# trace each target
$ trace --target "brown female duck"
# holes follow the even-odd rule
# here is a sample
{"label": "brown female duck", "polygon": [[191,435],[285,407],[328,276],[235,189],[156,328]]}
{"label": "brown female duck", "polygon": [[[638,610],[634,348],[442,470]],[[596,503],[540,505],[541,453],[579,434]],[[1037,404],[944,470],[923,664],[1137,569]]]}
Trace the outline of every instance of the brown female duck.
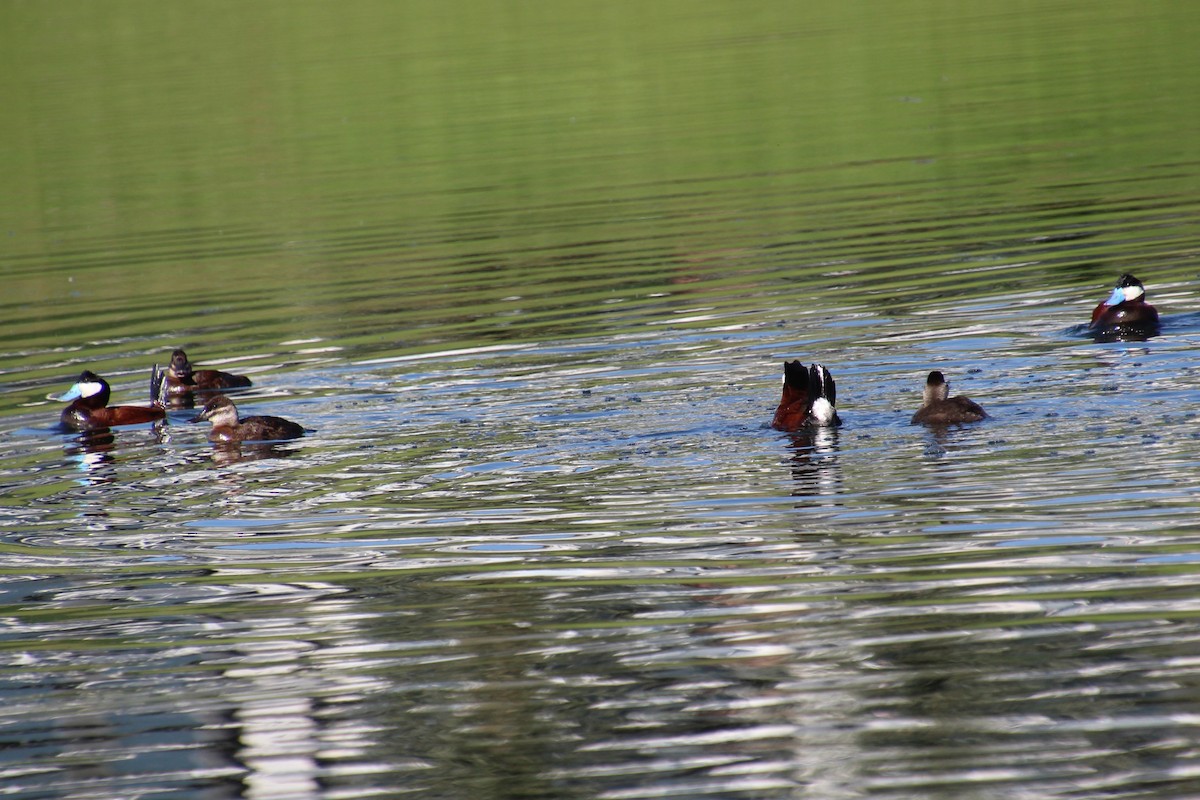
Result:
{"label": "brown female duck", "polygon": [[298,438],[304,435],[306,428],[296,423],[276,416],[251,416],[240,419],[235,404],[227,397],[219,395],[210,399],[199,413],[191,422],[209,421],[212,425],[208,435],[209,441],[218,442],[274,441]]}
{"label": "brown female duck", "polygon": [[922,406],[912,417],[911,424],[922,424],[943,425],[967,423],[980,421],[988,416],[981,406],[962,395],[950,397],[948,384],[940,371],[931,371],[928,376],[924,389]]}
{"label": "brown female duck", "polygon": [[186,352],[181,349],[175,349],[172,354],[171,361],[166,373],[166,392],[171,395],[180,395],[198,392],[209,392],[237,388],[246,388],[252,385],[251,380],[245,376],[208,369],[196,370],[189,361]]}

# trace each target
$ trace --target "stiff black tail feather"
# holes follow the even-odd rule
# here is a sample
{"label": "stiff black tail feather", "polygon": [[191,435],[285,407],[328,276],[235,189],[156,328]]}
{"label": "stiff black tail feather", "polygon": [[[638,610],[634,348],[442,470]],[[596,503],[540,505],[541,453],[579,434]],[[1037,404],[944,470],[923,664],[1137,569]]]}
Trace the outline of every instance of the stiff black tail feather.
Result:
{"label": "stiff black tail feather", "polygon": [[787,385],[797,389],[808,389],[810,386],[810,377],[809,372],[799,360],[788,362],[784,361],[784,381]]}
{"label": "stiff black tail feather", "polygon": [[836,385],[831,375],[824,366],[814,362],[809,369],[809,396],[814,399],[822,397],[829,401],[831,405],[836,406]]}
{"label": "stiff black tail feather", "polygon": [[157,363],[153,365],[150,387],[151,399],[151,403],[157,405],[166,405],[166,387],[165,372]]}

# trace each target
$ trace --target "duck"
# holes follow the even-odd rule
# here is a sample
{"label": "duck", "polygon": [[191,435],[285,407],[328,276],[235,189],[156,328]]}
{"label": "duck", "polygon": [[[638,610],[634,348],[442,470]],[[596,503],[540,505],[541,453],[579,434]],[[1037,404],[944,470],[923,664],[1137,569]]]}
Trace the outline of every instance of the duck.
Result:
{"label": "duck", "polygon": [[1092,335],[1110,338],[1145,338],[1159,333],[1160,325],[1158,311],[1145,300],[1145,286],[1132,274],[1126,273],[1121,276],[1109,297],[1095,307],[1092,313],[1089,331]]}
{"label": "duck", "polygon": [[836,426],[842,423],[836,412],[836,386],[833,377],[823,365],[815,363],[806,368],[800,360],[784,363],[782,397],[771,424],[772,428],[783,431],[796,431],[806,425],[825,426]]}
{"label": "duck", "polygon": [[912,417],[911,424],[921,424],[944,425],[975,422],[988,418],[987,414],[981,406],[963,395],[949,397],[949,386],[942,372],[936,370],[929,373],[924,389],[922,406]]}
{"label": "duck", "polygon": [[156,368],[152,374],[151,395],[154,399],[149,407],[137,406],[108,406],[111,390],[107,381],[90,370],[83,371],[73,386],[66,393],[54,399],[70,402],[60,415],[61,426],[76,431],[94,431],[117,426],[142,424],[165,419],[167,410],[157,401],[160,392],[164,374]]}
{"label": "duck", "polygon": [[252,386],[252,381],[245,376],[209,369],[196,370],[189,361],[186,352],[182,349],[175,349],[172,354],[170,363],[166,373],[166,392],[171,395],[182,395],[197,392],[208,392],[239,388],[247,388]]}
{"label": "duck", "polygon": [[266,441],[274,441],[298,438],[305,434],[306,428],[296,423],[276,416],[251,416],[240,419],[236,407],[232,400],[222,394],[209,399],[199,414],[190,420],[192,423],[208,421],[212,424],[207,436],[210,441],[220,443]]}

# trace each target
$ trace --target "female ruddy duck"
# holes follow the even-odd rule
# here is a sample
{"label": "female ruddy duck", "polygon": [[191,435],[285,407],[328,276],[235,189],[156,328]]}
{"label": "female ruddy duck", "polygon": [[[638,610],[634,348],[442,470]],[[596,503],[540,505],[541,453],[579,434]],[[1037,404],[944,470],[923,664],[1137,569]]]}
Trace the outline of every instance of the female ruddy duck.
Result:
{"label": "female ruddy duck", "polygon": [[784,362],[784,373],[782,397],[771,424],[773,428],[783,431],[795,431],[806,425],[840,425],[841,421],[836,412],[836,385],[830,373],[821,365],[815,363],[807,368],[799,361]]}
{"label": "female ruddy duck", "polygon": [[167,392],[172,395],[181,395],[195,392],[216,391],[228,389],[249,387],[253,384],[248,377],[215,370],[195,370],[190,363],[186,354],[181,348],[173,351],[166,379]]}
{"label": "female ruddy duck", "polygon": [[1118,338],[1125,336],[1141,339],[1159,333],[1159,316],[1155,308],[1145,301],[1145,287],[1137,278],[1128,273],[1122,275],[1110,296],[1093,309],[1089,332],[1095,336]]}
{"label": "female ruddy duck", "polygon": [[[64,394],[56,399],[63,401],[71,401],[61,414],[61,424],[66,428],[79,431],[90,431],[116,426],[141,424],[164,419],[166,415],[165,409],[155,399],[150,407],[130,406],[107,406],[111,391],[108,382],[91,371],[84,371],[74,385]],[[158,398],[163,375],[155,369],[152,379],[151,392],[152,398]]]}
{"label": "female ruddy duck", "polygon": [[940,370],[929,373],[924,389],[922,406],[912,417],[911,424],[949,425],[979,421],[988,417],[983,408],[963,395],[949,397],[949,386]]}
{"label": "female ruddy duck", "polygon": [[251,416],[239,419],[236,407],[230,399],[221,394],[210,399],[199,413],[191,422],[210,421],[212,426],[208,434],[209,441],[222,443],[235,442],[271,441],[299,438],[305,434],[305,427],[285,419],[273,416]]}

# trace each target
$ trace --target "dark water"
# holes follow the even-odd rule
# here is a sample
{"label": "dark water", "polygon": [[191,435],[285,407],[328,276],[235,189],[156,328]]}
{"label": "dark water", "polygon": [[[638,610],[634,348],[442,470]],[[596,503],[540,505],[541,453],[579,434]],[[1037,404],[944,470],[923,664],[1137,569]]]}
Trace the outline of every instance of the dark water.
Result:
{"label": "dark water", "polygon": [[[943,4],[912,2],[819,9],[780,3],[560,4],[550,8],[428,4],[10,4],[0,8],[0,139],[8,177],[0,201],[0,488],[0,787],[14,798],[682,797],[1178,798],[1200,795],[1197,647],[1200,598],[1197,214],[1200,197],[1197,16],[1188,6],[1125,3]],[[54,431],[62,394],[84,368],[109,378],[118,403],[145,403],[150,366],[182,345],[199,364],[249,374],[256,387],[236,396],[243,413],[284,415],[315,432],[274,448],[213,449],[187,408],[92,444]],[[794,437],[769,430],[784,358],[826,363],[837,379],[842,428]],[[1164,318],[1163,334],[1143,342],[1094,343],[1079,326],[1124,271],[1140,276]],[[991,421],[937,432],[907,424],[931,368],[989,409]]]}

